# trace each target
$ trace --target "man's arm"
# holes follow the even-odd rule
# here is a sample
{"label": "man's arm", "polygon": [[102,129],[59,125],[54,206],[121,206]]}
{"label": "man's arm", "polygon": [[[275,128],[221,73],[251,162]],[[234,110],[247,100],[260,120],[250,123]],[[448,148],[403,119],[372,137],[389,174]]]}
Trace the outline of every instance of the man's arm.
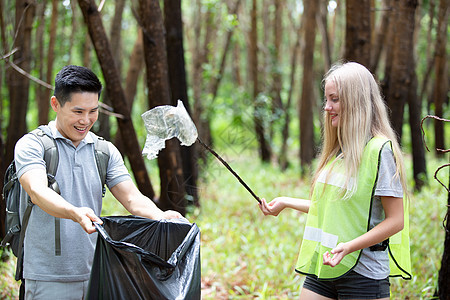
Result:
{"label": "man's arm", "polygon": [[131,214],[155,220],[167,219],[180,218],[184,218],[180,213],[171,210],[163,211],[158,208],[152,200],[142,194],[131,180],[126,180],[119,183],[110,189],[111,192],[114,196]]}
{"label": "man's arm", "polygon": [[85,231],[90,234],[96,231],[92,223],[93,222],[97,222],[102,223],[101,219],[97,217],[91,208],[85,207],[76,207],[68,202],[58,194],[48,187],[47,175],[44,169],[31,169],[23,174],[19,179],[22,186],[30,197],[32,202],[37,205],[43,210],[54,217],[61,218],[70,219],[80,224]]}

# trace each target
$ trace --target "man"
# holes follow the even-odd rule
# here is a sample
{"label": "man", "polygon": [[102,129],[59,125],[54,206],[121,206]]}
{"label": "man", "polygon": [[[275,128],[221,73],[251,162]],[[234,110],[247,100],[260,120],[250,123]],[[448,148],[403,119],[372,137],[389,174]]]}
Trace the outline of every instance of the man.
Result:
{"label": "man", "polygon": [[[94,152],[94,144],[98,137],[89,131],[97,120],[99,107],[98,103],[102,86],[96,75],[90,69],[71,65],[63,68],[56,76],[54,96],[51,97],[51,107],[56,113],[56,120],[49,123],[46,129],[56,142],[59,154],[59,162],[55,178],[59,186],[60,195],[48,187],[43,145],[34,134],[27,134],[18,141],[15,148],[15,160],[19,181],[35,205],[31,214],[25,237],[24,247],[24,259],[25,299],[83,299],[86,294],[97,236],[92,222],[101,222],[98,216],[101,212],[102,202],[102,185],[98,172]],[[141,194],[133,182],[116,147],[108,141],[110,155],[106,175],[106,184],[113,195],[131,214],[158,220],[183,217],[176,211],[162,211],[148,198]],[[55,239],[55,219],[60,217],[60,243]],[[26,195],[20,204],[25,207]],[[56,244],[60,244],[60,253],[56,250]]]}

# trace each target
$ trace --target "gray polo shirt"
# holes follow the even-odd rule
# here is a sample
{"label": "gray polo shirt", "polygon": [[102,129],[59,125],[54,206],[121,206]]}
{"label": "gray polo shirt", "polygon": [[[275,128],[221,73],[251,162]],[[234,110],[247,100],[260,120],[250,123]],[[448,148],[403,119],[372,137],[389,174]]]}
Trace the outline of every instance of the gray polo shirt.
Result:
{"label": "gray polo shirt", "polygon": [[[55,218],[35,205],[32,210],[26,232],[24,244],[24,279],[51,281],[83,281],[89,279],[97,236],[96,233],[88,235],[77,222],[67,219],[61,219],[61,256],[55,256]],[[85,139],[76,148],[70,140],[65,138],[57,131],[54,120],[48,124],[52,135],[55,138],[59,154],[59,162],[55,178],[58,183],[62,197],[67,201],[77,207],[91,207],[96,215],[100,215],[102,207],[102,187],[94,155],[94,142],[97,138],[95,134],[89,132]],[[44,150],[40,141],[33,134],[27,134],[17,142],[15,149],[15,159],[18,178],[29,170],[38,168],[45,169],[46,167],[43,157]],[[108,142],[110,154],[107,170],[106,185],[110,188],[123,181],[131,179],[118,150],[113,144]],[[26,194],[22,192],[21,211],[22,215],[25,209]]]}

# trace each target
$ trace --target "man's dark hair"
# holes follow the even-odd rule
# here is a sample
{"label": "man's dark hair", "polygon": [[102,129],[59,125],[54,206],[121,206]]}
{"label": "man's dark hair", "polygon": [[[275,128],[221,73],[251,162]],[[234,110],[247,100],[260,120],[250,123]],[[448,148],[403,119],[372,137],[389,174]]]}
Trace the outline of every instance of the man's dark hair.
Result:
{"label": "man's dark hair", "polygon": [[55,78],[55,86],[54,95],[62,107],[66,102],[71,101],[71,93],[82,92],[89,92],[98,93],[99,98],[101,95],[102,85],[97,76],[89,69],[85,67],[77,66],[73,65],[69,65],[62,68],[58,73]]}

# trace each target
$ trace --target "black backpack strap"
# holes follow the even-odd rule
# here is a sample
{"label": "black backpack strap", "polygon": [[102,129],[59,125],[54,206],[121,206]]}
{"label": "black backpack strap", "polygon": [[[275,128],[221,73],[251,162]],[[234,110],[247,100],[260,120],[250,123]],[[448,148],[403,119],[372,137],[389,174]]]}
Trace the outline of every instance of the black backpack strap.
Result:
{"label": "black backpack strap", "polygon": [[94,150],[97,166],[98,172],[102,185],[102,195],[104,198],[106,191],[106,186],[105,188],[108,163],[110,155],[109,149],[107,141],[103,138],[97,136],[97,140],[96,140],[94,145],[95,151]]}

